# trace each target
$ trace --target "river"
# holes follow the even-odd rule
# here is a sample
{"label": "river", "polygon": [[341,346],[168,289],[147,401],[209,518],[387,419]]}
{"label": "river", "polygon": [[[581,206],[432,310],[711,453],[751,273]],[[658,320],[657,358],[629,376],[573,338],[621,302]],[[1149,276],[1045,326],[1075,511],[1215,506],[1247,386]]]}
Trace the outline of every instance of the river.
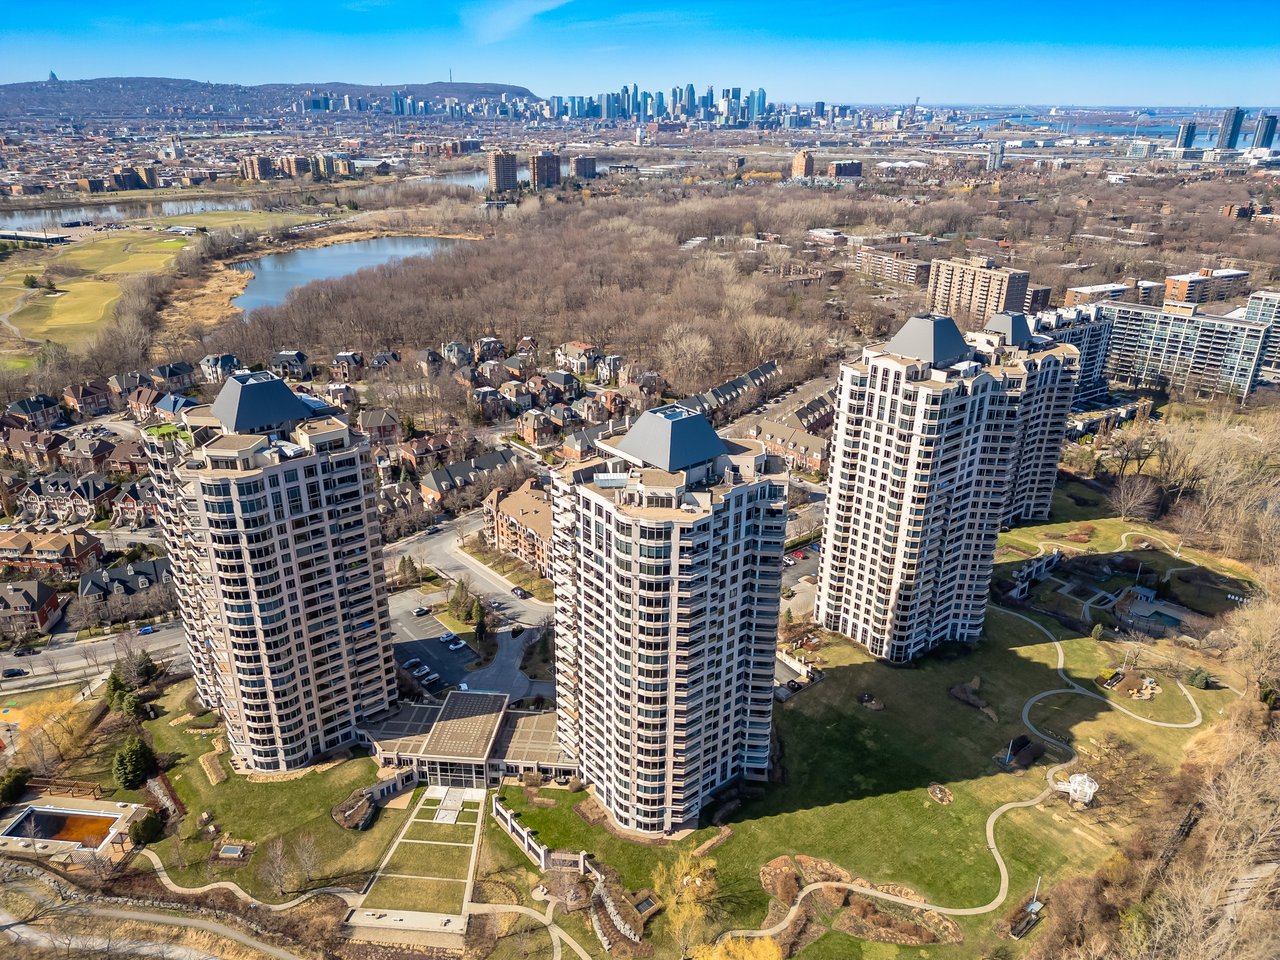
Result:
{"label": "river", "polygon": [[271,254],[231,265],[234,269],[253,272],[254,276],[242,294],[233,300],[233,304],[248,312],[259,307],[282,304],[291,291],[313,281],[340,277],[367,267],[379,265],[410,256],[430,256],[460,241],[441,238],[417,237],[381,237]]}
{"label": "river", "polygon": [[0,211],[0,230],[39,230],[45,228],[58,228],[62,223],[87,220],[99,224],[136,219],[188,215],[221,210],[254,210],[256,197],[228,197],[224,198],[145,200],[63,207],[40,208]]}

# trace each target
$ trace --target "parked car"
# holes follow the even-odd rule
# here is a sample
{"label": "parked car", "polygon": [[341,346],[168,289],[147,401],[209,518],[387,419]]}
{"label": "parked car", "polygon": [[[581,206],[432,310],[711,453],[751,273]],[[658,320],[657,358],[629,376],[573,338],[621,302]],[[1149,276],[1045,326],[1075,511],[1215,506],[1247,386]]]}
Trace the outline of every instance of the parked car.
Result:
{"label": "parked car", "polygon": [[17,656],[23,657],[36,655],[39,651],[33,647],[24,647],[15,651],[14,655]]}
{"label": "parked car", "polygon": [[788,555],[783,555],[782,561],[785,566],[791,566],[795,565],[797,561],[793,557]]}
{"label": "parked car", "polygon": [[431,526],[426,529],[425,533],[428,535],[433,535],[439,533],[442,527],[436,526]]}
{"label": "parked car", "polygon": [[449,644],[448,649],[452,651],[457,651],[462,649],[467,646],[466,642],[460,639]]}
{"label": "parked car", "polygon": [[449,643],[457,639],[456,634],[448,632],[438,638],[438,641],[443,644]]}
{"label": "parked car", "polygon": [[414,657],[402,664],[402,668],[406,670],[411,670],[421,664],[420,658]]}
{"label": "parked car", "polygon": [[792,552],[791,556],[798,560],[802,560],[806,559],[805,551],[801,550],[796,551]]}
{"label": "parked car", "polygon": [[27,671],[25,669],[14,667],[4,668],[2,675],[4,679],[18,678],[27,675]]}
{"label": "parked car", "polygon": [[526,599],[530,597],[531,593],[523,588],[519,587],[515,587],[511,592],[515,596],[520,599]]}
{"label": "parked car", "polygon": [[440,679],[440,675],[435,672],[431,672],[420,681],[424,686],[434,682]]}
{"label": "parked car", "polygon": [[424,616],[429,612],[426,608],[422,607],[416,607],[412,612],[414,616]]}
{"label": "parked car", "polygon": [[412,676],[416,679],[420,679],[431,672],[431,669],[429,665],[424,665],[413,671]]}
{"label": "parked car", "polygon": [[139,635],[149,635],[154,634],[155,630],[154,626],[150,625],[144,625],[138,629]]}

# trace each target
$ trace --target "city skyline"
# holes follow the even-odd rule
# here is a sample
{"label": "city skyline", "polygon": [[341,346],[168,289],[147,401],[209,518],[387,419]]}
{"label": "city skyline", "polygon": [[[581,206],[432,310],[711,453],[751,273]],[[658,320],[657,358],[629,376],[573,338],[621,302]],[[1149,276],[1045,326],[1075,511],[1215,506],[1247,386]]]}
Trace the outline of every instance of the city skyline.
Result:
{"label": "city skyline", "polygon": [[[42,79],[52,70],[63,79],[129,75],[172,76],[232,83],[345,81],[388,85],[449,79],[519,84],[544,97],[595,92],[624,77],[655,91],[679,82],[764,86],[778,101],[907,102],[1004,104],[1216,106],[1261,102],[1280,84],[1280,63],[1274,42],[1237,34],[1227,22],[1198,19],[1195,37],[1181,41],[1149,28],[1153,17],[1176,19],[1192,5],[1074,6],[1069,15],[1051,10],[1031,11],[1005,43],[992,43],[989,22],[967,22],[942,2],[916,4],[909,19],[888,8],[863,11],[857,20],[776,18],[763,3],[705,4],[692,11],[664,1],[604,17],[579,0],[522,0],[414,8],[400,0],[354,0],[336,5],[333,17],[301,23],[292,9],[269,4],[226,18],[159,10],[145,19],[106,16],[82,0],[53,3],[42,25],[6,28],[10,56],[0,68],[0,83]],[[1107,39],[1080,41],[1075,27],[1093,11],[1107,26]],[[1061,57],[1107,58],[1107,71],[1063,71]]]}

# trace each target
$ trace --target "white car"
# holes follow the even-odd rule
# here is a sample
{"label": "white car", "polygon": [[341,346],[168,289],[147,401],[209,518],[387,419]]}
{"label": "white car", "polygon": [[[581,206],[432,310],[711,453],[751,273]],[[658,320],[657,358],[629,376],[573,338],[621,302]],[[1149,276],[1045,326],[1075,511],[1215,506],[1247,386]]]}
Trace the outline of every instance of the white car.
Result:
{"label": "white car", "polygon": [[421,679],[421,682],[424,686],[440,679],[440,674],[433,672]]}
{"label": "white car", "polygon": [[791,566],[795,565],[797,561],[789,555],[784,555],[782,561],[785,566]]}
{"label": "white car", "polygon": [[465,641],[459,639],[448,645],[448,649],[452,651],[457,651],[466,647],[467,645]]}
{"label": "white car", "polygon": [[431,672],[431,667],[428,665],[423,665],[414,670],[412,676],[416,679],[420,679]]}

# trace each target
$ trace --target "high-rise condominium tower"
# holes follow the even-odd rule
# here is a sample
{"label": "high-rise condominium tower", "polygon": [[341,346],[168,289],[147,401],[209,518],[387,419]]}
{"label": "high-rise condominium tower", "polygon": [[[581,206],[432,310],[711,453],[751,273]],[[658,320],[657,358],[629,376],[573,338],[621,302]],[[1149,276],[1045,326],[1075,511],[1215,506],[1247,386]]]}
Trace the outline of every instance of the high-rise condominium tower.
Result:
{"label": "high-rise condominium tower", "polygon": [[560,744],[578,763],[603,805],[621,826],[655,834],[693,824],[710,795],[732,779],[765,779],[769,770],[773,672],[785,527],[787,471],[781,462],[753,440],[721,440],[702,415],[674,404],[645,412],[625,435],[599,443],[601,457],[565,468],[555,476],[554,557],[558,721]]}
{"label": "high-rise condominium tower", "polygon": [[1245,114],[1239,107],[1233,107],[1225,110],[1222,117],[1216,147],[1220,150],[1234,150],[1237,146]]}
{"label": "high-rise condominium tower", "polygon": [[317,755],[356,739],[357,725],[393,702],[396,690],[380,531],[374,507],[375,487],[368,442],[328,409],[299,397],[271,373],[232,374],[211,406],[192,408],[180,426],[154,429],[148,435],[165,545],[170,555],[199,698],[224,717],[230,750],[257,770],[281,770],[302,766]]}
{"label": "high-rise condominium tower", "polygon": [[515,190],[519,185],[516,154],[505,150],[492,150],[487,155],[488,190],[492,193],[497,193]]}
{"label": "high-rise condominium tower", "polygon": [[946,641],[977,641],[982,631],[998,528],[1003,518],[1046,516],[1077,369],[1078,350],[1032,337],[1021,314],[991,321],[991,331],[966,339],[950,316],[913,316],[889,342],[865,348],[860,362],[842,365],[838,389],[826,523],[816,601],[816,621],[857,641],[878,657],[902,663]]}

